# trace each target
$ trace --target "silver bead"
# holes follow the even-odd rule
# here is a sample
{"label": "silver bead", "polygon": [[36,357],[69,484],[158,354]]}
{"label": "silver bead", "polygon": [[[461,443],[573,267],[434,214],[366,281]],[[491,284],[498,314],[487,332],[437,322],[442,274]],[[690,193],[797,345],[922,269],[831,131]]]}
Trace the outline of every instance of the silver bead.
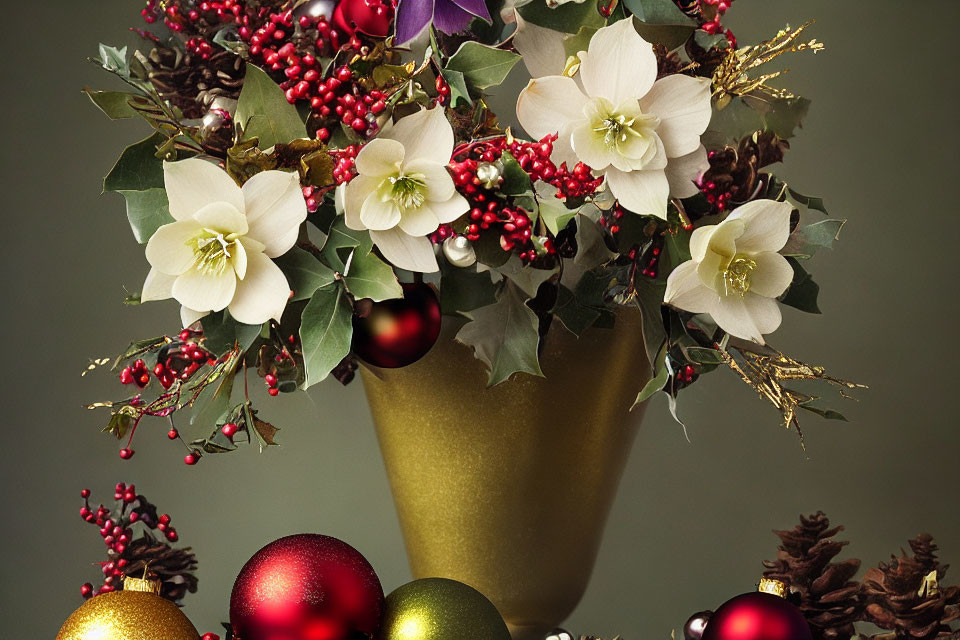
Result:
{"label": "silver bead", "polygon": [[556,629],[545,636],[543,640],[575,640],[572,634],[562,629]]}
{"label": "silver bead", "polygon": [[306,16],[314,18],[324,17],[328,19],[332,18],[336,4],[335,0],[311,0],[297,7],[295,11],[296,17]]}
{"label": "silver bead", "polygon": [[447,238],[442,245],[444,255],[450,264],[459,267],[468,267],[474,264],[477,260],[476,253],[470,241],[464,235]]}

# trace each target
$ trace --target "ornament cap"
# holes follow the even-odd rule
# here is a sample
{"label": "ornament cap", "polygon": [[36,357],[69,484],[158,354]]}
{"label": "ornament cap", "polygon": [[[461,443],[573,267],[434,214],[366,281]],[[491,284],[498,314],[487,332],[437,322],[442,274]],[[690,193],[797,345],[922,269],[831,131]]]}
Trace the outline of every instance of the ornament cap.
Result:
{"label": "ornament cap", "polygon": [[787,586],[785,582],[779,580],[767,578],[760,578],[757,591],[770,594],[783,598],[787,598]]}
{"label": "ornament cap", "polygon": [[123,581],[123,591],[129,591],[153,593],[160,596],[162,588],[162,581],[143,578],[135,578],[127,576]]}

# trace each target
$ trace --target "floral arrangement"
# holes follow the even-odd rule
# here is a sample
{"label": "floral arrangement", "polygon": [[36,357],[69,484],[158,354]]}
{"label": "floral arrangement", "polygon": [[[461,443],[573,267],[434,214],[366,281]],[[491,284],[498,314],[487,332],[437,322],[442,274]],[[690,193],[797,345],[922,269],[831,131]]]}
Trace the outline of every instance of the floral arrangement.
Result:
{"label": "floral arrangement", "polygon": [[[456,337],[489,367],[491,385],[517,374],[541,375],[537,348],[549,331],[608,330],[623,307],[640,311],[652,380],[638,391],[638,404],[662,390],[672,402],[704,372],[730,368],[781,412],[785,426],[799,428],[798,411],[843,418],[787,384],[808,378],[855,388],[764,344],[780,324],[782,304],[817,314],[818,287],[804,265],[819,249],[832,246],[844,222],[827,217],[822,200],[802,195],[769,169],[782,160],[809,107],[809,101],[769,84],[782,73],[768,64],[783,53],[821,50],[822,44],[789,27],[759,45],[742,46],[721,22],[733,0],[148,0],[142,11],[144,48],[134,52],[103,45],[95,62],[124,83],[124,90],[86,92],[111,119],[143,118],[154,132],[125,150],[103,184],[126,199],[128,221],[151,269],[131,305],[172,298],[181,305],[182,331],[135,342],[111,363],[133,395],[89,406],[111,411],[107,431],[127,440],[120,456],[131,458],[133,435],[144,416],[168,419],[170,439],[183,439],[187,464],[255,439],[270,446],[278,429],[259,418],[248,393],[250,376],[260,376],[272,396],[310,386],[331,376],[349,383],[361,358],[377,366],[403,366],[423,356],[437,338],[441,314],[466,320]],[[507,113],[494,114],[488,93],[503,84],[514,69],[531,77]],[[413,314],[398,343],[382,336],[369,321],[379,312]],[[184,441],[174,417],[185,408],[209,436]]]}

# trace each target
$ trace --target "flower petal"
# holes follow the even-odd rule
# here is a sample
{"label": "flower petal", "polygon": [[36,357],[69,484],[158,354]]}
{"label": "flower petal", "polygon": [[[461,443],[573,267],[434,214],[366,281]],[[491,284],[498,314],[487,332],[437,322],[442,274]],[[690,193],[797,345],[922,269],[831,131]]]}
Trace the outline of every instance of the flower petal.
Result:
{"label": "flower petal", "polygon": [[586,53],[581,55],[580,76],[586,93],[591,97],[605,97],[617,106],[626,99],[639,99],[649,91],[656,80],[658,65],[652,46],[639,35],[633,25],[632,19],[628,18],[598,30],[592,37]]}
{"label": "flower petal", "polygon": [[392,229],[387,231],[371,231],[370,235],[373,242],[380,250],[386,259],[397,267],[411,271],[426,273],[433,273],[439,270],[432,244],[428,238],[411,236],[399,229]]}
{"label": "flower petal", "polygon": [[434,8],[433,24],[436,29],[448,34],[455,34],[466,30],[469,26],[475,15],[454,3],[454,0],[436,0]]}
{"label": "flower petal", "polygon": [[776,300],[756,295],[749,292],[745,295],[721,296],[710,313],[716,323],[726,332],[736,337],[752,340],[760,344],[764,344],[763,334],[771,333],[779,327],[782,319],[780,310]]}
{"label": "flower petal", "polygon": [[413,174],[423,175],[426,186],[426,198],[431,201],[445,201],[451,198],[456,191],[453,179],[444,165],[424,160],[414,160],[404,166],[404,173],[408,175]]}
{"label": "flower petal", "polygon": [[267,257],[276,257],[290,250],[297,238],[300,225],[305,221],[308,213],[297,172],[266,171],[255,175],[244,184],[243,190],[249,227],[248,236],[263,244]]}
{"label": "flower petal", "polygon": [[177,276],[188,270],[194,263],[196,259],[194,251],[195,245],[191,241],[203,230],[195,220],[190,219],[176,222],[161,226],[151,237],[146,246],[146,257],[151,266],[168,275]]}
{"label": "flower petal", "polygon": [[568,123],[584,120],[583,108],[587,100],[573,79],[563,76],[548,76],[531,80],[520,93],[517,103],[517,118],[526,132],[535,139],[541,139],[548,135],[557,133],[565,129]]}
{"label": "flower petal", "polygon": [[363,201],[360,217],[364,228],[375,230],[385,230],[394,228],[401,220],[401,213],[393,199],[383,199],[378,192],[371,192]]}
{"label": "flower petal", "polygon": [[180,311],[182,326],[185,328],[190,326],[208,314],[208,312],[201,312],[190,309],[185,306],[181,306],[181,313]]}
{"label": "flower petal", "polygon": [[239,322],[246,324],[257,325],[272,319],[279,321],[290,295],[290,289],[287,279],[279,267],[263,253],[250,254],[246,277],[237,283],[236,293],[229,305],[230,315]]}
{"label": "flower petal", "polygon": [[335,194],[335,204],[341,207],[345,223],[350,228],[356,230],[362,230],[366,228],[361,219],[361,215],[364,199],[377,189],[382,179],[369,176],[359,175],[348,183],[337,187]]}
{"label": "flower petal", "polygon": [[[706,248],[697,268],[701,281],[720,295],[726,294],[726,284],[724,278],[724,273],[736,254],[738,249],[737,240],[743,232],[743,222],[728,219],[713,228],[708,240]],[[696,251],[700,251],[699,245]]]}
{"label": "flower petal", "polygon": [[706,225],[697,228],[692,232],[689,245],[692,259],[697,262],[702,261],[706,253],[711,235],[716,229],[717,225]]}
{"label": "flower petal", "polygon": [[791,284],[794,275],[794,271],[787,259],[778,253],[770,252],[765,252],[751,256],[757,265],[750,275],[750,292],[764,297],[775,298],[783,294]]}
{"label": "flower petal", "polygon": [[355,160],[358,173],[373,176],[380,176],[393,175],[397,173],[405,155],[404,145],[393,139],[377,138],[364,145]]}
{"label": "flower petal", "polygon": [[663,141],[668,157],[675,158],[694,152],[700,144],[700,137],[709,124],[712,114],[710,89],[711,85],[710,80],[703,78],[694,78],[679,74],[665,77],[657,81],[650,90],[640,101],[641,108],[646,113],[657,116],[661,121],[657,131]]}
{"label": "flower petal", "polygon": [[763,199],[751,201],[737,208],[728,216],[728,220],[742,220],[745,226],[745,230],[743,234],[737,241],[738,250],[745,253],[776,252],[783,248],[788,239],[790,231],[790,219],[793,208],[789,203]]}
{"label": "flower petal", "polygon": [[429,205],[441,224],[453,222],[468,212],[470,208],[468,201],[459,193],[455,193],[452,197],[444,201],[428,200]]}
{"label": "flower petal", "polygon": [[532,78],[554,75],[558,76],[563,73],[567,56],[564,47],[565,34],[554,30],[538,26],[523,19],[519,12],[515,12],[517,28],[513,38],[513,45],[521,55],[528,72]]}
{"label": "flower petal", "polygon": [[405,156],[407,163],[416,159],[431,160],[442,165],[448,164],[452,155],[454,143],[453,131],[444,114],[444,109],[438,106],[431,109],[422,109],[418,112],[400,119],[391,127],[385,128],[378,138],[399,141],[405,149]]}
{"label": "flower petal", "polygon": [[461,8],[475,16],[483,19],[490,23],[491,19],[491,16],[484,0],[452,0],[452,2]]}
{"label": "flower petal", "polygon": [[[237,277],[242,280],[245,277],[248,265],[248,253],[243,243],[238,241],[233,244],[232,248],[233,254],[231,258],[231,264]],[[245,239],[249,242],[252,239]],[[263,252],[261,247],[260,252]]]}
{"label": "flower petal", "polygon": [[432,21],[434,9],[434,0],[402,0],[397,8],[396,27],[396,45],[403,44],[413,39]]}
{"label": "flower petal", "polygon": [[578,159],[597,171],[602,171],[612,165],[624,171],[628,171],[632,168],[623,160],[614,148],[606,144],[603,134],[594,131],[590,121],[584,120],[573,129],[571,140],[573,149]]}
{"label": "flower petal", "polygon": [[718,297],[715,291],[704,285],[697,273],[697,262],[689,260],[676,267],[669,275],[663,303],[694,313],[708,313],[716,302]]}
{"label": "flower petal", "polygon": [[228,202],[242,212],[244,211],[244,201],[240,188],[226,172],[215,164],[196,158],[174,162],[164,162],[163,166],[165,186],[172,216],[177,220],[189,219],[198,211],[207,205],[216,202]]}
{"label": "flower petal", "polygon": [[172,288],[176,277],[160,272],[156,268],[152,268],[146,278],[140,296],[140,302],[147,302],[168,299],[172,297]]}
{"label": "flower petal", "polygon": [[652,215],[663,219],[667,218],[667,204],[669,197],[669,185],[663,170],[639,171],[624,172],[612,167],[606,171],[606,180],[611,191],[624,207],[635,213],[643,215]]}
{"label": "flower petal", "polygon": [[183,305],[198,311],[219,311],[227,307],[234,295],[236,289],[237,279],[233,269],[225,269],[219,274],[205,273],[192,269],[177,277],[172,289],[173,297]]}
{"label": "flower petal", "polygon": [[245,215],[228,203],[222,202],[216,202],[207,205],[194,214],[193,218],[202,227],[216,231],[225,235],[235,234],[244,235],[249,231],[248,222]]}
{"label": "flower petal", "polygon": [[399,228],[408,234],[416,237],[428,235],[437,229],[440,223],[436,215],[431,208],[431,203],[424,203],[423,205],[415,209],[408,210],[403,213],[398,224]]}
{"label": "flower petal", "polygon": [[687,198],[696,195],[701,191],[695,181],[710,167],[705,149],[702,145],[692,153],[669,160],[665,169],[666,176],[670,185],[670,191],[671,197],[680,198]]}

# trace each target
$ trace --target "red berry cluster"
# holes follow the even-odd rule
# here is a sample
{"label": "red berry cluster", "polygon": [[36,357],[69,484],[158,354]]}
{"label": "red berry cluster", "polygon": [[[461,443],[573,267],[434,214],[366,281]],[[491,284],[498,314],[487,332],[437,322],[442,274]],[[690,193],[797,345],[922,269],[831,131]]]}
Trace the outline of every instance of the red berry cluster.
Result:
{"label": "red berry cluster", "polygon": [[623,217],[624,211],[618,201],[609,209],[602,212],[599,221],[600,226],[606,228],[613,236],[620,232],[620,221]]}
{"label": "red berry cluster", "polygon": [[146,387],[150,381],[150,374],[148,369],[144,360],[138,359],[133,364],[126,367],[120,372],[120,380],[122,384],[135,384],[141,389]]}
{"label": "red berry cluster", "polygon": [[179,537],[177,531],[171,524],[171,517],[165,514],[157,516],[156,508],[142,496],[138,495],[133,484],[118,483],[115,488],[114,497],[118,504],[112,511],[101,504],[95,510],[91,506],[89,500],[91,493],[89,489],[81,490],[81,496],[84,500],[84,505],[80,511],[80,517],[86,522],[97,526],[106,548],[109,560],[99,563],[105,579],[103,585],[95,591],[93,585],[89,583],[82,585],[81,594],[85,599],[97,595],[114,591],[121,587],[125,569],[130,561],[123,556],[134,535],[133,526],[138,523],[147,529],[160,530],[169,542],[176,542]]}
{"label": "red berry cluster", "polygon": [[220,640],[220,636],[216,634],[212,633],[205,633],[201,638],[201,640]]}
{"label": "red berry cluster", "polygon": [[[179,341],[173,341],[158,350],[157,363],[152,372],[164,389],[168,389],[178,380],[186,382],[205,364],[215,364],[216,358],[196,342],[201,333],[185,328],[179,335]],[[121,384],[135,384],[142,389],[149,385],[151,373],[143,359],[139,359],[126,367],[120,373]]]}
{"label": "red berry cluster", "polygon": [[[705,180],[701,178],[698,184],[700,190],[705,196],[708,202],[719,212],[723,212],[728,208],[730,200],[734,194],[731,188],[736,188],[734,184],[729,181],[722,185],[709,179]],[[726,152],[708,151],[708,161],[712,161],[721,157],[717,154],[723,154],[723,160],[728,155]]]}
{"label": "red berry cluster", "polygon": [[594,177],[590,167],[579,161],[572,171],[567,168],[566,163],[556,166],[550,158],[553,151],[553,144],[559,137],[555,134],[547,136],[536,142],[527,142],[514,139],[508,149],[517,159],[520,165],[530,176],[533,181],[541,180],[556,187],[558,191],[558,197],[565,198],[569,197],[578,198],[594,194],[603,182],[603,177]]}
{"label": "red berry cluster", "polygon": [[701,3],[715,7],[715,14],[712,19],[704,22],[700,28],[710,34],[716,34],[720,33],[724,35],[728,41],[731,47],[736,48],[738,44],[736,38],[730,29],[723,28],[721,21],[726,12],[731,6],[734,0],[700,0]]}
{"label": "red berry cluster", "polygon": [[337,185],[344,184],[350,182],[357,174],[355,166],[355,159],[361,149],[361,145],[351,145],[343,149],[331,151],[331,154],[334,158],[335,164],[333,172],[334,179]]}

